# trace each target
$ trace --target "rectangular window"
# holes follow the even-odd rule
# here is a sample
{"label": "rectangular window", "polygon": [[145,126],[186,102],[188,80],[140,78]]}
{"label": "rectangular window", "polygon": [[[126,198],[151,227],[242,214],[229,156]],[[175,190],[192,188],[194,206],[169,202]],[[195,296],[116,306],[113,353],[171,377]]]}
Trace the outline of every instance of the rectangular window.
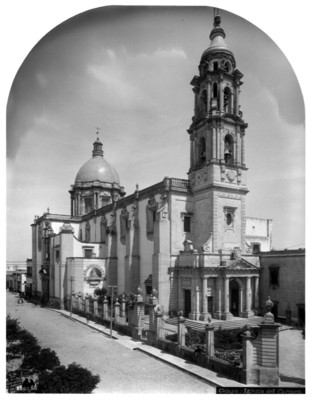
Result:
{"label": "rectangular window", "polygon": [[86,249],[85,248],[84,253],[85,258],[92,258],[92,249]]}
{"label": "rectangular window", "polygon": [[183,225],[184,223],[184,232],[191,232],[191,217],[189,216],[184,216]]}
{"label": "rectangular window", "polygon": [[279,286],[279,267],[270,267],[269,270],[269,285],[272,286]]}
{"label": "rectangular window", "polygon": [[261,247],[259,243],[254,243],[253,246],[253,254],[257,254],[260,253],[261,249]]}

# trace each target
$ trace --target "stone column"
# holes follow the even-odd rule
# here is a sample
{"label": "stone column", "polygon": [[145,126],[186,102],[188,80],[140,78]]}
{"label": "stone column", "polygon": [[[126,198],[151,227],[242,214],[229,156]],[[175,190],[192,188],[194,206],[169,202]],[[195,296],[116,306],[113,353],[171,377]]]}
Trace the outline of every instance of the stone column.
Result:
{"label": "stone column", "polygon": [[81,311],[82,311],[82,295],[79,291],[78,298],[78,310]]}
{"label": "stone column", "polygon": [[141,339],[142,335],[143,322],[142,318],[144,314],[144,303],[143,298],[141,295],[137,295],[137,301],[134,302],[134,316],[133,321],[132,334],[133,338],[137,339]]}
{"label": "stone column", "polygon": [[90,301],[89,296],[90,295],[86,294],[85,299],[85,314],[89,314],[90,310],[90,307],[89,303]]}
{"label": "stone column", "polygon": [[233,144],[233,161],[235,165],[237,162],[237,141],[238,140],[234,139]]}
{"label": "stone column", "polygon": [[194,165],[194,139],[191,133],[190,138],[190,166],[193,167]]}
{"label": "stone column", "polygon": [[199,286],[196,286],[195,291],[195,308],[196,318],[194,319],[198,320],[199,319],[200,311],[200,291]]}
{"label": "stone column", "polygon": [[214,317],[217,319],[221,319],[222,313],[222,292],[223,282],[223,278],[219,277],[217,279],[217,287],[216,291],[217,295],[216,301],[217,300],[216,304],[217,310]]}
{"label": "stone column", "polygon": [[222,137],[223,132],[223,128],[221,125],[218,129],[219,141],[219,153],[220,151],[219,159],[223,162],[225,161],[224,154],[224,141]]}
{"label": "stone column", "polygon": [[228,314],[229,312],[229,277],[225,276],[227,277],[224,277],[224,310],[225,314]]}
{"label": "stone column", "polygon": [[239,111],[239,94],[240,90],[239,87],[239,83],[236,83],[235,86],[235,98],[234,109],[234,113],[237,115]]}
{"label": "stone column", "polygon": [[121,301],[120,315],[121,317],[125,317],[126,315],[126,301],[124,297],[125,296],[122,296]]}
{"label": "stone column", "polygon": [[223,80],[221,80],[219,87],[219,92],[220,108],[220,113],[223,114],[224,110],[224,95],[223,84]]}
{"label": "stone column", "polygon": [[241,161],[242,165],[245,165],[245,133],[241,133]]}
{"label": "stone column", "polygon": [[260,324],[260,328],[261,348],[261,363],[259,371],[259,380],[258,384],[262,386],[279,386],[279,348],[278,331],[281,325],[274,322],[274,317],[271,311],[273,306],[273,302],[268,297],[268,301],[266,301],[266,307],[268,311],[264,316],[264,321]]}
{"label": "stone column", "polygon": [[115,323],[119,323],[120,311],[120,306],[121,306],[119,302],[117,301],[114,306],[115,318]]}
{"label": "stone column", "polygon": [[255,303],[254,307],[257,312],[259,308],[259,276],[255,276],[255,290],[254,288],[255,294]]}
{"label": "stone column", "polygon": [[211,79],[208,79],[207,84],[207,111],[209,115],[211,112]]}
{"label": "stone column", "polygon": [[178,319],[178,344],[179,348],[185,346],[185,320],[183,316],[180,316]]}
{"label": "stone column", "polygon": [[243,314],[243,317],[248,318],[254,315],[253,311],[251,309],[252,292],[251,285],[251,277],[247,276],[249,277],[246,277],[246,281],[245,300],[245,310]]}
{"label": "stone column", "polygon": [[199,88],[197,86],[192,89],[194,93],[194,114],[197,118],[199,109],[198,104],[199,103],[198,100]]}
{"label": "stone column", "polygon": [[212,160],[216,160],[218,158],[217,155],[217,140],[216,127],[214,126],[212,126]]}
{"label": "stone column", "polygon": [[244,373],[245,381],[244,383],[249,384],[257,384],[256,378],[253,369],[253,351],[252,338],[251,334],[249,330],[248,330],[242,335],[243,347],[243,369]]}
{"label": "stone column", "polygon": [[103,319],[106,320],[108,319],[108,300],[106,296],[105,295],[103,302]]}
{"label": "stone column", "polygon": [[210,357],[214,356],[214,326],[209,325],[205,325],[205,341],[206,353],[208,357]]}
{"label": "stone column", "polygon": [[164,307],[163,311],[167,312],[169,308],[170,292],[170,284],[168,278],[167,272],[170,265],[170,233],[169,206],[168,202],[169,200],[168,195],[165,193],[160,196],[161,203],[160,201],[158,209],[156,212],[156,221],[154,227],[154,253],[152,256],[152,279],[154,288],[157,290],[159,303]]}
{"label": "stone column", "polygon": [[99,314],[98,313],[98,300],[96,297],[94,300],[94,317],[97,318],[98,318]]}
{"label": "stone column", "polygon": [[207,277],[203,277],[202,280],[202,313],[200,319],[204,321],[206,321],[208,318],[208,304],[207,291],[207,287],[208,281]]}
{"label": "stone column", "polygon": [[239,301],[240,299],[239,304],[240,302],[239,307],[239,316],[241,317],[243,315],[244,307],[244,292],[243,287],[240,287],[239,292]]}
{"label": "stone column", "polygon": [[241,137],[240,132],[237,132],[236,135],[236,163],[240,165],[241,163]]}

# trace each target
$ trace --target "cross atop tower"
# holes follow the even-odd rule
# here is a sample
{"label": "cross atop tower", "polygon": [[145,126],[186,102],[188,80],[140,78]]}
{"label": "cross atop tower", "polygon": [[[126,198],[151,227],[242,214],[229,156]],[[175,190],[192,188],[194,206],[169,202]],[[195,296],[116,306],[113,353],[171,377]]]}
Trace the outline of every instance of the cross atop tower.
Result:
{"label": "cross atop tower", "polygon": [[95,126],[96,132],[97,137],[98,139],[99,131],[101,131],[101,129],[98,125],[96,128]]}

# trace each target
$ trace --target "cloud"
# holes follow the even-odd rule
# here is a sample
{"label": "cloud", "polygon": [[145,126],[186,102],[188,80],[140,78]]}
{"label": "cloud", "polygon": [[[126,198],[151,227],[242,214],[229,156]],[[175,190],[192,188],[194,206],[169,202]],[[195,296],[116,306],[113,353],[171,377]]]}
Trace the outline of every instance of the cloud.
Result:
{"label": "cloud", "polygon": [[159,48],[153,52],[149,53],[141,53],[136,56],[139,59],[148,58],[152,60],[155,59],[161,58],[166,59],[182,59],[186,60],[187,56],[184,50],[180,48],[173,48],[175,47],[168,49],[163,48]]}

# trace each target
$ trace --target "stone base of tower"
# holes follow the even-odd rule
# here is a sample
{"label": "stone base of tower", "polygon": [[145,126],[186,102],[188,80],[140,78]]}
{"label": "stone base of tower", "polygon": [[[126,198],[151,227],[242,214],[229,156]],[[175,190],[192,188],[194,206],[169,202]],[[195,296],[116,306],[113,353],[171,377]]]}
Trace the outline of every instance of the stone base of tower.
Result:
{"label": "stone base of tower", "polygon": [[199,320],[202,321],[210,321],[211,319],[212,318],[210,313],[208,312],[202,312],[199,317]]}
{"label": "stone base of tower", "polygon": [[213,317],[214,319],[225,320],[230,320],[234,319],[234,316],[229,312],[218,312],[220,311],[213,313]]}
{"label": "stone base of tower", "polygon": [[250,318],[255,316],[255,313],[251,310],[247,311],[245,311],[241,313],[241,317],[246,318]]}
{"label": "stone base of tower", "polygon": [[232,320],[234,318],[232,314],[229,312],[224,312],[223,314],[222,312],[221,319],[224,320]]}
{"label": "stone base of tower", "polygon": [[201,315],[199,312],[190,312],[189,315],[189,319],[194,320],[199,320]]}

